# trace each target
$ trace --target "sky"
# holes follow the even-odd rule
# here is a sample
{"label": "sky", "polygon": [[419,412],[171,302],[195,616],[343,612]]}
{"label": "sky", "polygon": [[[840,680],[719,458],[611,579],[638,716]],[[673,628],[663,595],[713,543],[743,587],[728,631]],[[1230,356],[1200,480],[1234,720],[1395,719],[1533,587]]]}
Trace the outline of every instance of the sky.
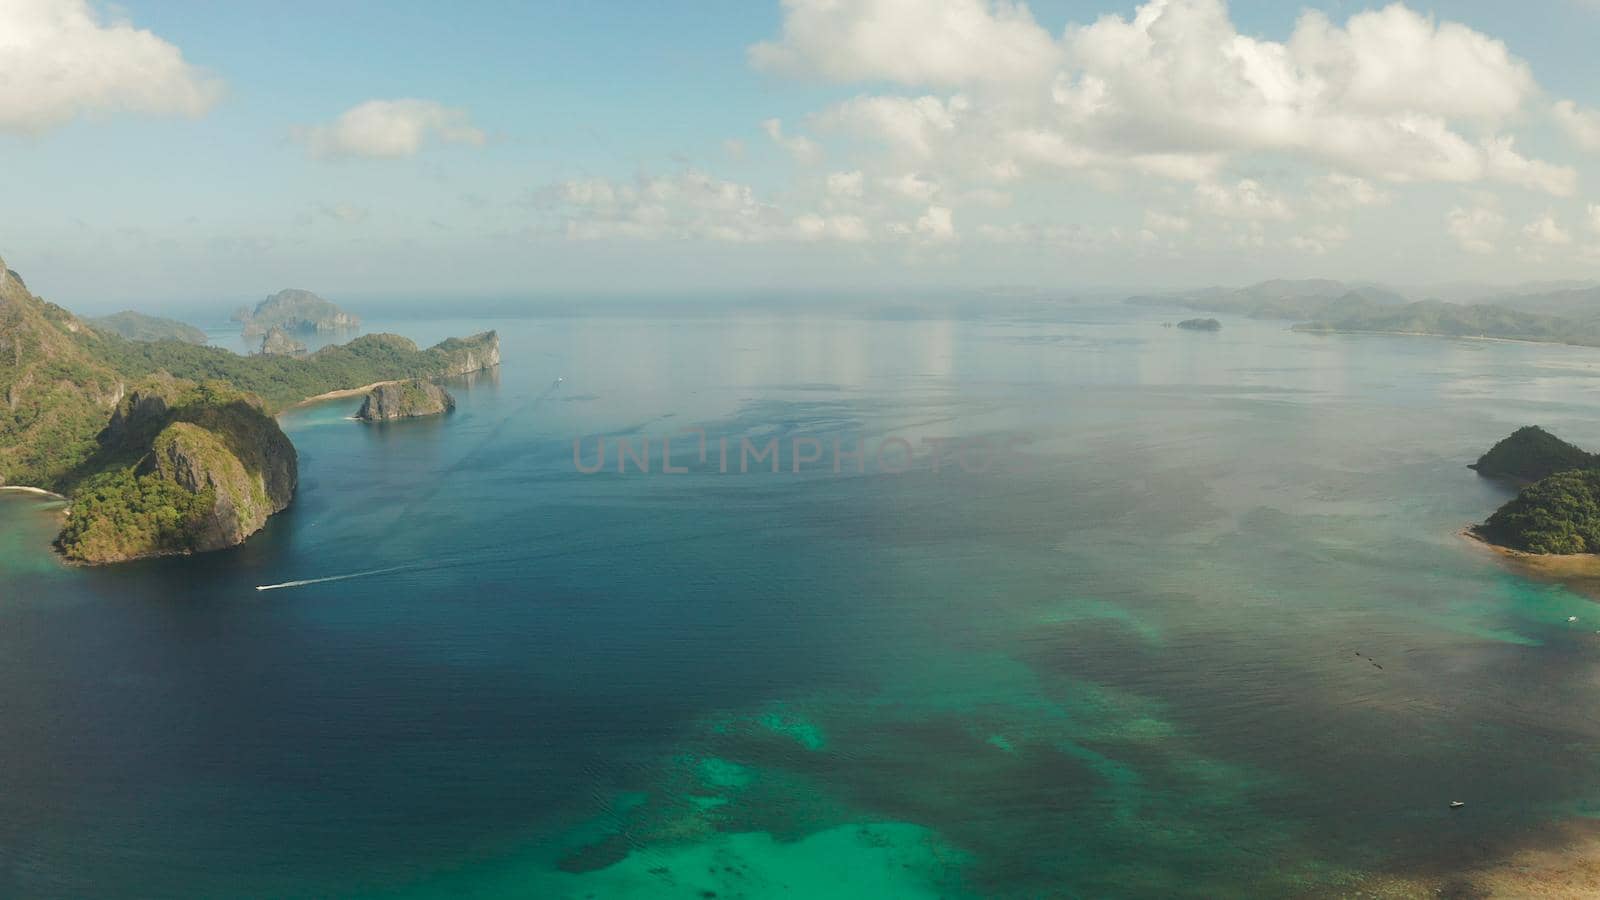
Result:
{"label": "sky", "polygon": [[195,0],[0,0],[0,254],[41,295],[84,310],[179,302],[231,308],[291,285],[328,295],[405,298],[957,291],[1026,288],[1060,292],[1240,284],[1271,277],[1328,277],[1409,285],[1464,281],[1503,283],[1595,277],[1600,262],[1600,0],[1280,3],[1212,0],[739,0],[567,2],[199,2]]}

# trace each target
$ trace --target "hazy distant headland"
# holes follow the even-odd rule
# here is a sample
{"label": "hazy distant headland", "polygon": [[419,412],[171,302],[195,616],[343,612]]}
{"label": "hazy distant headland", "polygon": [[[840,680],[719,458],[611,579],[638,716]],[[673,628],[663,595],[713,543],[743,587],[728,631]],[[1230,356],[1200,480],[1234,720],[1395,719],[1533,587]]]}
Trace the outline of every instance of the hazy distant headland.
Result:
{"label": "hazy distant headland", "polygon": [[301,333],[333,333],[353,330],[361,326],[359,318],[341,309],[335,304],[309,291],[297,289],[284,289],[266,298],[253,308],[241,308],[234,313],[233,318],[241,323],[244,338],[264,336],[275,328],[290,334]]}
{"label": "hazy distant headland", "polygon": [[1215,287],[1192,291],[1129,297],[1126,302],[1135,305],[1177,307],[1266,319],[1294,320],[1296,330],[1317,333],[1380,333],[1516,340],[1600,347],[1600,286],[1531,286],[1490,295],[1467,304],[1431,299],[1413,300],[1381,285],[1313,279],[1309,280],[1272,280],[1237,289]]}
{"label": "hazy distant headland", "polygon": [[[56,546],[70,560],[93,563],[213,550],[238,544],[291,502],[299,480],[296,451],[273,417],[278,411],[305,399],[401,379],[432,379],[469,374],[499,365],[499,341],[495,331],[447,340],[425,350],[398,334],[371,334],[306,355],[264,353],[248,356],[185,341],[181,331],[166,339],[132,340],[111,326],[92,323],[32,294],[22,280],[0,264],[0,382],[6,403],[0,409],[0,485],[37,488],[69,497],[70,509]],[[144,328],[157,321],[135,314],[117,319],[123,325]],[[342,313],[316,321],[356,322]],[[276,318],[282,305],[266,310]]]}
{"label": "hazy distant headland", "polygon": [[126,310],[112,315],[87,319],[88,323],[96,328],[114,333],[130,340],[145,341],[176,340],[194,344],[206,344],[208,339],[205,332],[196,327],[174,319],[152,316],[130,310]]}

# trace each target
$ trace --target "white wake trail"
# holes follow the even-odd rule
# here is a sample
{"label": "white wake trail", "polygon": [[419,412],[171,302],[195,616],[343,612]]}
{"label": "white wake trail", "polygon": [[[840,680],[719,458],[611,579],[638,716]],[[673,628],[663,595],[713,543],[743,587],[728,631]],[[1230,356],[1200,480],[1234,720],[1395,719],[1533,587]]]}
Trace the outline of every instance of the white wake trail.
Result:
{"label": "white wake trail", "polygon": [[302,580],[291,581],[277,584],[256,586],[256,591],[264,591],[294,588],[324,583],[362,578],[418,568],[418,565],[403,565],[388,568]]}

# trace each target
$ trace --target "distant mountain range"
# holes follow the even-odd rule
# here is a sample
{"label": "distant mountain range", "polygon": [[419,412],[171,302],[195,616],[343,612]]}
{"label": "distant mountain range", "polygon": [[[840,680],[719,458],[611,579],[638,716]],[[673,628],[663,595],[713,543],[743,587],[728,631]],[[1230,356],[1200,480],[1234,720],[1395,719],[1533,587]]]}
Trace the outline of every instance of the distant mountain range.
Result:
{"label": "distant mountain range", "polygon": [[1171,306],[1257,318],[1294,320],[1298,331],[1343,333],[1368,332],[1504,339],[1600,346],[1600,285],[1573,283],[1527,286],[1533,290],[1507,292],[1466,304],[1433,299],[1411,300],[1394,290],[1375,284],[1312,279],[1308,280],[1272,280],[1238,289],[1216,288],[1128,298],[1127,303],[1148,306]]}

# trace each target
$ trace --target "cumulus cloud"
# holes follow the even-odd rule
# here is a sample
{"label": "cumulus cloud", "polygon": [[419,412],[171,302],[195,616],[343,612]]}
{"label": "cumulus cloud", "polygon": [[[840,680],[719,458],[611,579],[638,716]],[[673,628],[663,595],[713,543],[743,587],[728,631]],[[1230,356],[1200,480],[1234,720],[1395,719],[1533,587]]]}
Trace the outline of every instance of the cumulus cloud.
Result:
{"label": "cumulus cloud", "polygon": [[970,108],[967,99],[958,95],[947,100],[933,96],[913,98],[886,96],[859,97],[836,106],[822,117],[823,124],[848,130],[881,140],[898,156],[915,161],[929,158],[955,133],[958,120]]}
{"label": "cumulus cloud", "polygon": [[759,68],[792,74],[815,75],[834,81],[888,81],[911,85],[956,86],[976,82],[1022,82],[1047,77],[1062,50],[1034,20],[1025,5],[999,0],[784,0],[784,34],[779,41],[758,43],[749,50],[750,61]]}
{"label": "cumulus cloud", "polygon": [[831,198],[843,200],[861,200],[864,195],[865,176],[860,170],[855,171],[832,173],[826,177],[826,193]]}
{"label": "cumulus cloud", "polygon": [[941,193],[941,186],[935,178],[918,171],[883,177],[879,182],[887,192],[898,198],[925,204],[935,199]]}
{"label": "cumulus cloud", "polygon": [[1522,236],[1533,243],[1550,247],[1559,247],[1568,245],[1572,243],[1572,237],[1556,220],[1552,214],[1547,214],[1525,225]]}
{"label": "cumulus cloud", "polygon": [[1447,216],[1447,230],[1462,249],[1470,253],[1487,255],[1494,253],[1506,226],[1505,216],[1495,210],[1482,206],[1469,208],[1456,207]]}
{"label": "cumulus cloud", "polygon": [[1286,220],[1292,218],[1293,214],[1286,200],[1254,179],[1243,179],[1231,185],[1205,184],[1198,185],[1195,190],[1195,199],[1198,206],[1205,211],[1224,218]]}
{"label": "cumulus cloud", "polygon": [[795,161],[803,165],[811,165],[821,160],[823,150],[815,141],[803,136],[785,134],[781,119],[771,118],[762,122],[762,128],[771,140],[789,152]]}
{"label": "cumulus cloud", "polygon": [[1365,179],[1337,173],[1331,173],[1310,179],[1308,192],[1312,206],[1325,211],[1342,210],[1387,204],[1391,198],[1388,192],[1377,187]]}
{"label": "cumulus cloud", "polygon": [[206,112],[221,98],[221,81],[188,63],[177,46],[124,20],[100,16],[86,0],[6,0],[0,4],[0,131],[37,135],[82,115],[119,112],[196,117]]}
{"label": "cumulus cloud", "polygon": [[[1539,92],[1529,68],[1501,42],[1457,23],[1435,21],[1399,4],[1350,16],[1341,26],[1320,12],[1304,12],[1287,41],[1262,40],[1239,32],[1222,0],[1148,0],[1129,17],[1107,15],[1053,37],[1021,5],[981,0],[787,0],[783,37],[750,50],[756,65],[835,80],[897,83],[924,91],[919,96],[865,93],[822,112],[817,123],[881,142],[895,161],[980,182],[1005,182],[1066,169],[1096,180],[1120,172],[1214,184],[1233,161],[1263,155],[1288,157],[1364,181],[1502,182],[1562,197],[1575,190],[1575,171],[1518,154],[1511,137],[1497,132]],[[1382,193],[1373,189],[1338,202],[1360,205]]]}
{"label": "cumulus cloud", "polygon": [[1557,122],[1568,135],[1583,149],[1600,152],[1600,112],[1579,107],[1569,99],[1555,103],[1552,112]]}
{"label": "cumulus cloud", "polygon": [[482,146],[486,140],[484,132],[474,126],[466,110],[447,106],[432,100],[407,98],[390,100],[369,100],[346,111],[331,123],[301,129],[297,134],[313,157],[321,159],[399,159],[413,157],[431,142]]}

